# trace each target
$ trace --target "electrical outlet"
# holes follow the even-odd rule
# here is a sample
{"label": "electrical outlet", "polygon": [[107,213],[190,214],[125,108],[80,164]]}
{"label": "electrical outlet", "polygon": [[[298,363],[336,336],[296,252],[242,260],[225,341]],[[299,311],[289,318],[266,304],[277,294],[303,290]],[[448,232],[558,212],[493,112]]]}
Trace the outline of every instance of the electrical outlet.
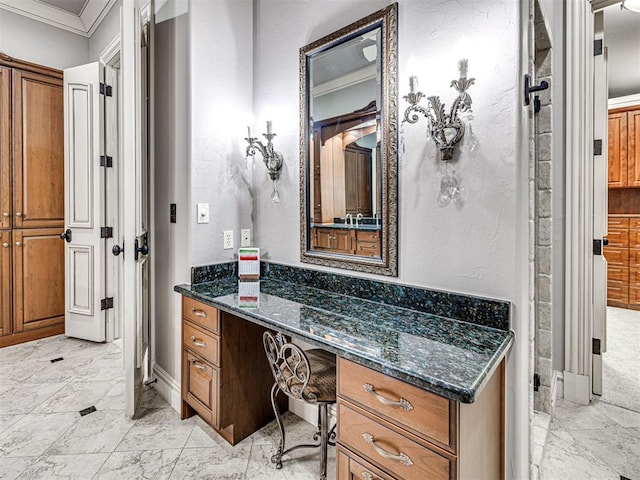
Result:
{"label": "electrical outlet", "polygon": [[251,230],[249,229],[241,229],[241,242],[240,246],[243,247],[247,247],[251,246]]}
{"label": "electrical outlet", "polygon": [[201,203],[197,204],[197,223],[202,224],[210,223],[209,222],[209,205],[210,204],[206,203],[199,204]]}
{"label": "electrical outlet", "polygon": [[234,247],[233,243],[233,233],[232,229],[227,231],[223,231],[223,249],[231,249]]}

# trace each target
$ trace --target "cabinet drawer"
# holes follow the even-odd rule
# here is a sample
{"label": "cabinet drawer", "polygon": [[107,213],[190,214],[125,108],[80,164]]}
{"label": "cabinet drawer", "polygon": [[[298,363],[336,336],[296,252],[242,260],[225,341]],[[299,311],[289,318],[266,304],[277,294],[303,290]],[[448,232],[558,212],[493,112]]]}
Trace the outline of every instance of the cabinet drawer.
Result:
{"label": "cabinet drawer", "polygon": [[640,267],[640,248],[630,248],[628,254],[628,263],[629,267]]}
{"label": "cabinet drawer", "polygon": [[362,242],[358,241],[356,248],[356,254],[363,256],[381,256],[379,243],[366,242]]}
{"label": "cabinet drawer", "polygon": [[358,241],[371,242],[378,242],[379,238],[379,234],[378,231],[377,231],[356,230],[356,237]]}
{"label": "cabinet drawer", "polygon": [[609,246],[614,247],[627,247],[629,244],[629,229],[623,229],[613,228],[609,226],[607,237],[609,242]]}
{"label": "cabinet drawer", "polygon": [[627,230],[629,227],[629,217],[616,217],[608,216],[608,220],[607,220],[609,231],[613,229],[623,230]]}
{"label": "cabinet drawer", "polygon": [[634,218],[629,220],[629,247],[640,247],[640,219]]}
{"label": "cabinet drawer", "polygon": [[184,398],[207,422],[217,425],[217,404],[219,379],[218,370],[199,357],[184,351],[185,362],[184,371],[186,375],[186,392],[184,392]]}
{"label": "cabinet drawer", "polygon": [[610,264],[623,266],[627,266],[629,262],[629,252],[628,248],[624,248],[608,246],[604,248],[604,255],[609,265]]}
{"label": "cabinet drawer", "polygon": [[219,366],[219,336],[207,333],[202,329],[200,329],[188,322],[184,321],[183,330],[183,343],[185,347],[191,350],[217,366]]}
{"label": "cabinet drawer", "polygon": [[638,309],[640,306],[640,285],[629,285],[629,298],[628,302],[629,304],[629,308]]}
{"label": "cabinet drawer", "polygon": [[[450,434],[450,427],[455,406],[450,400],[441,397],[352,362],[339,358],[339,364],[338,394],[355,402],[377,414],[382,415],[391,421],[430,441],[434,440],[454,451],[456,443]],[[399,405],[403,398],[405,407]],[[388,399],[394,403],[389,405]]]}
{"label": "cabinet drawer", "polygon": [[182,311],[184,318],[194,323],[215,333],[220,333],[219,310],[215,308],[187,297],[183,296]]}
{"label": "cabinet drawer", "polygon": [[627,282],[624,282],[612,280],[607,282],[607,298],[612,301],[624,303],[628,303],[629,297],[629,286]]}
{"label": "cabinet drawer", "polygon": [[627,282],[629,279],[629,268],[613,264],[609,264],[607,270],[607,281],[616,281]]}
{"label": "cabinet drawer", "polygon": [[340,403],[338,407],[338,438],[340,442],[364,457],[379,465],[384,469],[405,480],[449,480],[452,472],[452,467],[449,459],[421,445],[368,417],[350,408],[344,403]]}
{"label": "cabinet drawer", "polygon": [[337,453],[336,457],[337,465],[337,476],[338,480],[394,480],[393,477],[389,476],[379,469],[347,450],[337,446]]}

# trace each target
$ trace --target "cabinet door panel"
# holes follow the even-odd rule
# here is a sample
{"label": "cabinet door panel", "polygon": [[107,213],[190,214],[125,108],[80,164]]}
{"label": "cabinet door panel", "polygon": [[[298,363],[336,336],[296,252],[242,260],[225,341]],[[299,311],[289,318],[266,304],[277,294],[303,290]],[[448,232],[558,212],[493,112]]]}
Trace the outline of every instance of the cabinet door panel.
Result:
{"label": "cabinet door panel", "polygon": [[608,114],[608,183],[609,187],[627,187],[627,173],[628,169],[627,156],[627,112],[619,112]]}
{"label": "cabinet door panel", "polygon": [[11,267],[10,263],[11,253],[11,233],[8,231],[0,231],[0,335],[6,335],[11,333],[11,295]]}
{"label": "cabinet door panel", "polygon": [[640,187],[640,109],[628,112],[627,117],[627,147],[628,145],[627,159],[629,167],[628,176],[628,186],[633,187]]}
{"label": "cabinet door panel", "polygon": [[31,230],[15,230],[13,236],[13,277],[14,293],[13,297],[14,323],[14,333],[56,325],[64,323],[65,306],[64,301],[64,243],[59,237],[60,229],[33,229]]}
{"label": "cabinet door panel", "polygon": [[10,88],[11,70],[4,67],[0,67],[0,228],[4,229],[11,228],[11,199],[10,195],[11,183],[11,154],[10,150],[11,146],[11,105]]}
{"label": "cabinet door panel", "polygon": [[14,228],[62,226],[64,221],[64,163],[63,96],[62,80],[14,69],[13,85],[14,115],[13,119],[14,139],[14,175],[15,179],[14,198]]}

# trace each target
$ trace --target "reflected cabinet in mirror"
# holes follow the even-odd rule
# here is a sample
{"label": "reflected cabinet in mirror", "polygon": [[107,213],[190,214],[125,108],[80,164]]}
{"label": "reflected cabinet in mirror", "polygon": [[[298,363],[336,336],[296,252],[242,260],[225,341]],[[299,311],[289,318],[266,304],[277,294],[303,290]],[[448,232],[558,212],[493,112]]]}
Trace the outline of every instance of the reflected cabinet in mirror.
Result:
{"label": "reflected cabinet in mirror", "polygon": [[301,260],[305,262],[397,277],[397,3],[387,7],[300,49],[301,245]]}

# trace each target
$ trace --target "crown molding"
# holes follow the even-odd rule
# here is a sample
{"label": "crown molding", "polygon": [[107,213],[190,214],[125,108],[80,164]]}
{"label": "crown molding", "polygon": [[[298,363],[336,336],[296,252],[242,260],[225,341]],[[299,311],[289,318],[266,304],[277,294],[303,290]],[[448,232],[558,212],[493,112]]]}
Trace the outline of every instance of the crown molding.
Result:
{"label": "crown molding", "polygon": [[87,37],[91,36],[117,0],[88,0],[80,15],[77,15],[35,0],[0,0],[0,8],[7,10],[62,29]]}

